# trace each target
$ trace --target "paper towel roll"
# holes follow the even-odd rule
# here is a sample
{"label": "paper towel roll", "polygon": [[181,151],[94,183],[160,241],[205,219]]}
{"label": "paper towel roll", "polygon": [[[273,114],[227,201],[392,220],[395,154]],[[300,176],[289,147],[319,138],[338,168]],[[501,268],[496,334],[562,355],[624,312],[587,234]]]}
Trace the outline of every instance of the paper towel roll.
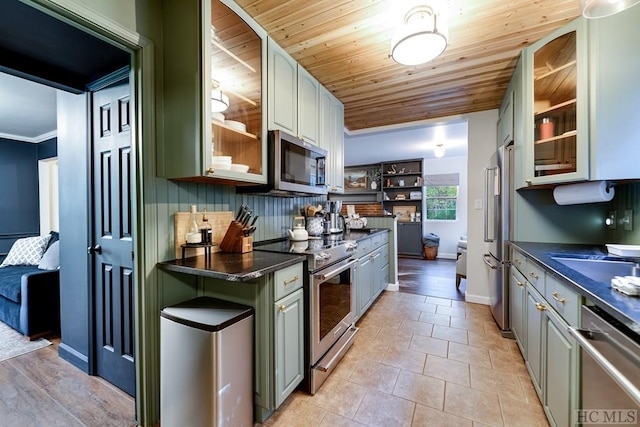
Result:
{"label": "paper towel roll", "polygon": [[594,181],[583,183],[559,186],[554,189],[553,194],[555,200],[558,205],[564,205],[590,203],[603,202],[607,202],[612,200],[614,196],[614,187],[608,185],[606,181]]}

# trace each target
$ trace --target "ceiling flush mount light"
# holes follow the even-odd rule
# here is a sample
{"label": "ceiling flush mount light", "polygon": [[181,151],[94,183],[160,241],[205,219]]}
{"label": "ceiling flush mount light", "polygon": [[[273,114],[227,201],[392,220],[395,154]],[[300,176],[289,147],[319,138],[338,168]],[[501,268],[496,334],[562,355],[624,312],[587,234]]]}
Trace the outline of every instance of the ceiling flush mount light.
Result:
{"label": "ceiling flush mount light", "polygon": [[229,98],[223,93],[219,87],[219,82],[213,82],[213,88],[211,92],[211,111],[215,113],[218,112],[223,112],[227,110],[229,106]]}
{"label": "ceiling flush mount light", "polygon": [[436,144],[436,145],[434,149],[434,155],[436,158],[440,158],[444,157],[445,153],[445,149],[443,145],[444,144]]}
{"label": "ceiling flush mount light", "polygon": [[582,12],[585,18],[595,19],[609,16],[627,9],[639,3],[640,3],[640,0],[581,0]]}
{"label": "ceiling flush mount light", "polygon": [[437,16],[431,7],[427,6],[418,6],[409,10],[405,16],[405,24],[397,31],[392,40],[391,47],[391,57],[398,63],[405,65],[416,65],[428,62],[440,55],[445,49],[447,45],[448,31],[445,23],[441,16]]}

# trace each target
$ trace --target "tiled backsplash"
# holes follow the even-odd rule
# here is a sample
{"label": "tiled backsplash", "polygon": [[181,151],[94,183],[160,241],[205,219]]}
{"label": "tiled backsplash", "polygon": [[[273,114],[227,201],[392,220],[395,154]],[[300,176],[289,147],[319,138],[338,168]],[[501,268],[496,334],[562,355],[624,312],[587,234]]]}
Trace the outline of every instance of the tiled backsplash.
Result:
{"label": "tiled backsplash", "polygon": [[629,231],[624,229],[624,225],[618,222],[615,230],[611,229],[607,231],[607,238],[609,243],[633,244],[637,245],[640,244],[640,183],[628,183],[620,184],[615,187],[615,195],[611,205],[610,210],[615,210],[619,222],[624,216],[625,210],[633,210],[633,230]]}

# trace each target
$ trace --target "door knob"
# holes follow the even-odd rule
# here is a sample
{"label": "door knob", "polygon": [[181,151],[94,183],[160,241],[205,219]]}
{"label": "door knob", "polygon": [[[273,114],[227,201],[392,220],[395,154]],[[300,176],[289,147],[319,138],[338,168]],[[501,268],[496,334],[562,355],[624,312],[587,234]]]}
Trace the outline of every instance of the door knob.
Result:
{"label": "door knob", "polygon": [[98,243],[97,245],[88,247],[87,250],[88,254],[101,254],[102,252],[102,248]]}

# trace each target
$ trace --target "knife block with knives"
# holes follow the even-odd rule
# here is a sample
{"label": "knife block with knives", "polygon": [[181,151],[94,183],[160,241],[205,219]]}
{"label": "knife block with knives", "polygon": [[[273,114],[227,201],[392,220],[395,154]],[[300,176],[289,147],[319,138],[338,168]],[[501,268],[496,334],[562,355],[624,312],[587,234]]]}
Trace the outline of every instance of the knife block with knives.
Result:
{"label": "knife block with knives", "polygon": [[[259,216],[253,216],[253,211],[249,210],[248,206],[241,205],[234,220],[229,225],[226,233],[219,246],[222,251],[227,252],[245,253],[253,251],[253,239],[252,235],[255,230],[254,224]],[[250,225],[249,223],[252,218],[254,218]]]}

